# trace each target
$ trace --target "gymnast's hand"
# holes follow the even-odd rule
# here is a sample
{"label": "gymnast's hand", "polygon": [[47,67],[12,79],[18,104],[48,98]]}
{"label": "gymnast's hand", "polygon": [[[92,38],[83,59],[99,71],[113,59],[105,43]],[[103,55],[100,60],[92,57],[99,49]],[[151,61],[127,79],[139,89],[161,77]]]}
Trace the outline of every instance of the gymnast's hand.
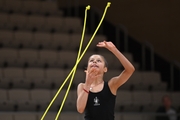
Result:
{"label": "gymnast's hand", "polygon": [[97,45],[97,47],[102,47],[106,48],[111,51],[115,48],[116,48],[114,44],[112,42],[108,42],[104,41],[103,42],[99,42]]}
{"label": "gymnast's hand", "polygon": [[100,72],[96,69],[98,68],[93,68],[95,67],[88,69],[90,70],[85,70],[86,74],[86,83],[84,84],[89,85],[91,85],[95,79],[96,80],[99,76],[98,72],[99,73]]}

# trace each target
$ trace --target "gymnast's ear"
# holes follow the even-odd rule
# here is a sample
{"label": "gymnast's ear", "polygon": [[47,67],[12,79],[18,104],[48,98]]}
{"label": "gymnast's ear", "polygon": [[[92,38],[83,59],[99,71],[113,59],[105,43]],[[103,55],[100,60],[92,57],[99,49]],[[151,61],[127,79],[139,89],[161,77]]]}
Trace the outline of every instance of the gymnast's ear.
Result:
{"label": "gymnast's ear", "polygon": [[105,74],[108,70],[107,67],[104,67],[104,72]]}

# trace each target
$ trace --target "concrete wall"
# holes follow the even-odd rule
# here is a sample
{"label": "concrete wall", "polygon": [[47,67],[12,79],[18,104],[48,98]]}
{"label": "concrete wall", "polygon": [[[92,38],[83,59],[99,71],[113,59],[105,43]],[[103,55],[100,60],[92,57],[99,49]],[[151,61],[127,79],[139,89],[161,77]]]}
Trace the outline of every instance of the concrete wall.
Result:
{"label": "concrete wall", "polygon": [[[106,17],[107,20],[116,25],[120,23],[120,24],[124,24],[127,28],[128,30],[130,35],[136,39],[141,42],[147,41],[151,43],[154,47],[155,51],[160,54],[164,57],[168,59],[173,61],[176,60],[180,62],[180,6],[180,0],[110,0],[111,4],[111,6],[108,10]],[[79,0],[79,4],[84,5],[91,5],[91,7],[96,7],[103,11],[108,1],[106,0]],[[60,0],[61,4],[62,6],[62,0]]]}

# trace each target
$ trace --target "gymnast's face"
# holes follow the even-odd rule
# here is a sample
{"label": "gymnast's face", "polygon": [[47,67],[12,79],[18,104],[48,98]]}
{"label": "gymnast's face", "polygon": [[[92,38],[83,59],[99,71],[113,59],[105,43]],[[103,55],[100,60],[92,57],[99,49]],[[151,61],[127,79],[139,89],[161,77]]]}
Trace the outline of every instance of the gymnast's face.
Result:
{"label": "gymnast's face", "polygon": [[105,66],[105,62],[102,56],[100,55],[94,55],[90,56],[90,57],[88,61],[88,65],[87,70],[92,69],[90,68],[94,68],[101,73],[107,72],[107,67]]}

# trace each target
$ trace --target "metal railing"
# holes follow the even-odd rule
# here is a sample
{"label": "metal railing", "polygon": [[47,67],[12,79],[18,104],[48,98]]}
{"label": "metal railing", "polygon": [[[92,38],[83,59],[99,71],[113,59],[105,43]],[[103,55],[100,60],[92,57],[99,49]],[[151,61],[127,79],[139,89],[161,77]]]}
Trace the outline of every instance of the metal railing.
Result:
{"label": "metal railing", "polygon": [[[150,70],[153,71],[155,70],[155,54],[153,45],[147,41],[146,40],[143,44],[142,42],[142,59],[142,70],[146,70],[147,64],[148,66],[146,59],[147,61],[147,55],[146,53],[148,49],[150,52],[150,56],[148,56],[150,59]],[[120,37],[120,31],[123,31],[123,36],[124,36],[122,41],[124,42],[124,52],[128,52],[129,50],[128,46],[129,42],[128,37],[128,31],[127,27],[121,24],[120,24],[115,27],[116,31],[115,35],[116,41],[115,41],[117,45],[120,45],[121,44]],[[92,33],[96,27],[95,24],[95,18],[97,14],[101,17],[101,13],[102,13],[100,9],[96,8],[93,5],[92,11],[94,11],[90,13],[90,23],[91,28],[90,32]],[[180,70],[180,66],[178,62],[175,62],[169,61],[170,69],[170,83],[171,85],[170,89],[173,90],[174,88],[174,78],[175,80],[177,76],[174,75],[174,68],[175,66],[179,68],[179,72]],[[69,8],[69,10],[68,14],[70,15],[72,14],[70,8],[73,7],[75,8],[75,15],[79,16],[78,15],[79,11],[78,7],[79,5],[79,0],[67,0],[67,8]],[[103,24],[99,30],[99,33],[103,33]],[[118,47],[119,48],[121,46],[118,46]]]}
{"label": "metal railing", "polygon": [[152,72],[153,70],[154,72],[154,49],[153,45],[146,41],[145,41],[143,45],[142,43],[142,69],[145,70],[146,66],[146,49],[149,49],[150,51],[150,62],[151,66],[150,64],[151,68],[150,66]]}

